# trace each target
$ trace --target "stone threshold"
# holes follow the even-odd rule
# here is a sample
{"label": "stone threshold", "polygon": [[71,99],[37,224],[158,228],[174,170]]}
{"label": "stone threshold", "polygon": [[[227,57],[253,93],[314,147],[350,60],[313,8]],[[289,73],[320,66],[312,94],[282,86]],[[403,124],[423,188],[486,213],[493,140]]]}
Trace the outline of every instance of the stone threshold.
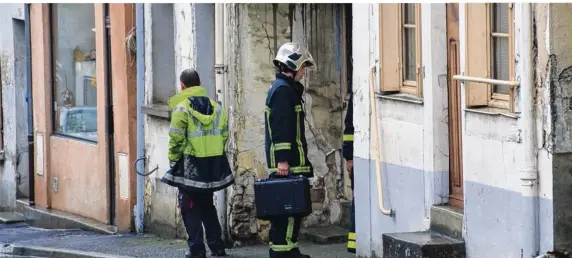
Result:
{"label": "stone threshold", "polygon": [[25,221],[25,217],[21,214],[16,212],[0,212],[0,224],[8,224],[24,222]]}

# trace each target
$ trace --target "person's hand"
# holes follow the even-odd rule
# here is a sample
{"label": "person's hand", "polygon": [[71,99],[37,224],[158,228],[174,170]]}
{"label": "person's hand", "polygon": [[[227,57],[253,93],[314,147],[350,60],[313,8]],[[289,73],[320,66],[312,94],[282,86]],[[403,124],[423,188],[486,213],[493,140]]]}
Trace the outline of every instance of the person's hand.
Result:
{"label": "person's hand", "polygon": [[277,175],[280,176],[288,176],[289,166],[288,162],[278,162],[277,167]]}
{"label": "person's hand", "polygon": [[353,166],[353,160],[346,160],[346,170],[347,170],[350,177],[352,176]]}

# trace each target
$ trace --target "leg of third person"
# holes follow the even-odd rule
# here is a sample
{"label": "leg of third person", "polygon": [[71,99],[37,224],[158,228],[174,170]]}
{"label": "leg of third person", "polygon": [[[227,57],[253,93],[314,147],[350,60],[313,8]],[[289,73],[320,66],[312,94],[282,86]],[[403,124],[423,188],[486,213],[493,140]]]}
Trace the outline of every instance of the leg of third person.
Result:
{"label": "leg of third person", "polygon": [[220,223],[218,219],[218,215],[215,207],[213,203],[212,193],[207,193],[202,198],[202,202],[201,219],[205,228],[207,243],[212,253],[212,256],[226,256],[224,242],[222,239],[222,232]]}

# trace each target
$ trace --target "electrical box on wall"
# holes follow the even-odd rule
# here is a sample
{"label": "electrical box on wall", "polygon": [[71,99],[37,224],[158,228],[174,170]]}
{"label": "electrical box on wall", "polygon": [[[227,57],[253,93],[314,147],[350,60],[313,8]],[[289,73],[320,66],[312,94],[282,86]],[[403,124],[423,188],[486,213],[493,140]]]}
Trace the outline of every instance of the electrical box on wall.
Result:
{"label": "electrical box on wall", "polygon": [[57,193],[58,191],[58,179],[59,178],[55,177],[53,179],[53,191]]}
{"label": "electrical box on wall", "polygon": [[42,176],[44,175],[44,140],[43,135],[41,132],[37,132],[36,135],[35,153],[36,155],[36,171],[37,175]]}

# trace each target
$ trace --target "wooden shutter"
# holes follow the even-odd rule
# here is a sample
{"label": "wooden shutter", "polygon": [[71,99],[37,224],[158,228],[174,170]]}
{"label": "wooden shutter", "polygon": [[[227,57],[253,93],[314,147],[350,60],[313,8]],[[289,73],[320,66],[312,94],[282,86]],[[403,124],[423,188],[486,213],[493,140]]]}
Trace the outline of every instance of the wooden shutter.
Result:
{"label": "wooden shutter", "polygon": [[[487,4],[483,3],[473,3],[471,4],[466,4],[466,15],[465,19],[466,25],[466,58],[465,63],[466,71],[465,75],[473,77],[490,78],[490,60],[488,48],[489,46],[489,14]],[[466,82],[466,103],[467,107],[487,106],[488,102],[489,90],[489,85],[482,83]]]}
{"label": "wooden shutter", "polygon": [[401,46],[399,45],[400,25],[399,4],[379,4],[379,21],[380,35],[379,40],[380,44],[379,49],[381,69],[380,73],[381,87],[381,92],[396,92],[400,90],[402,82],[400,68],[400,60]]}

